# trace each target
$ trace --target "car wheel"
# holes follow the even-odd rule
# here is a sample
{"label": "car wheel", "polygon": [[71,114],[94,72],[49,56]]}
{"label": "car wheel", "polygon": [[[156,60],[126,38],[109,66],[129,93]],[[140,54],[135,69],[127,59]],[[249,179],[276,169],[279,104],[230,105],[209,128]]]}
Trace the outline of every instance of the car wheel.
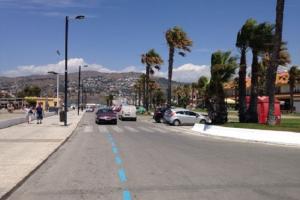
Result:
{"label": "car wheel", "polygon": [[200,119],[200,124],[205,124],[206,122],[206,120],[202,119],[201,121]]}
{"label": "car wheel", "polygon": [[174,126],[179,126],[180,125],[180,121],[179,120],[175,120],[173,123]]}
{"label": "car wheel", "polygon": [[137,121],[137,118],[134,118],[133,121]]}

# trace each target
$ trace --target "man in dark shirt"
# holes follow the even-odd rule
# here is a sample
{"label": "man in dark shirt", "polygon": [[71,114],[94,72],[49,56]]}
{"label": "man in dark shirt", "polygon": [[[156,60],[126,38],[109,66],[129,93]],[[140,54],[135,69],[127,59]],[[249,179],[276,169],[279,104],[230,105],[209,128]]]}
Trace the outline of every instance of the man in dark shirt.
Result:
{"label": "man in dark shirt", "polygon": [[41,124],[42,123],[43,115],[43,109],[41,105],[41,103],[39,103],[36,109],[37,123],[37,124]]}

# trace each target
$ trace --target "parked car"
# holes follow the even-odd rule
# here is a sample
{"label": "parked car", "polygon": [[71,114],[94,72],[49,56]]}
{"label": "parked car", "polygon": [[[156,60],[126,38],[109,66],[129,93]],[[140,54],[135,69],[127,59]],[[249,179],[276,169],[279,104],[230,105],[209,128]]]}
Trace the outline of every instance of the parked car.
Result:
{"label": "parked car", "polygon": [[90,106],[89,105],[86,109],[86,112],[94,112],[94,107]]}
{"label": "parked car", "polygon": [[132,105],[122,105],[122,106],[119,112],[118,113],[118,117],[121,121],[122,120],[128,119],[136,121],[137,120],[136,111],[136,107]]}
{"label": "parked car", "polygon": [[146,111],[146,109],[142,106],[137,106],[136,109],[137,109],[137,113],[140,114],[144,114]]}
{"label": "parked car", "polygon": [[103,108],[99,109],[96,113],[96,118],[95,120],[96,124],[107,123],[117,124],[117,116],[116,114],[112,109],[108,108]]}
{"label": "parked car", "polygon": [[169,110],[165,111],[164,118],[166,122],[172,125],[178,126],[181,125],[186,124],[205,123],[211,123],[211,121],[208,116],[198,113],[185,109],[179,108],[175,108],[177,109],[167,109]]}
{"label": "parked car", "polygon": [[164,114],[167,109],[166,107],[160,107],[162,108],[157,108],[154,113],[153,118],[157,123],[162,123],[164,119]]}

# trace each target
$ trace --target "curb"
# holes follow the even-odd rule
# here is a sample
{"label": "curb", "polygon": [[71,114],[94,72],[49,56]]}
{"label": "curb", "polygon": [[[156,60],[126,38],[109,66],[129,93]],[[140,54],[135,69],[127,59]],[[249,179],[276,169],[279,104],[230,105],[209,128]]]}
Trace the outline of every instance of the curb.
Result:
{"label": "curb", "polygon": [[[0,123],[0,129],[8,128],[9,127],[20,124],[25,123],[27,121],[25,117],[20,117],[16,118],[4,120],[1,120]],[[48,117],[55,116],[55,113],[46,113],[44,117],[46,118]],[[35,116],[32,120],[32,121],[36,120]]]}
{"label": "curb", "polygon": [[70,138],[78,127],[79,124],[81,120],[85,113],[84,112],[77,124],[68,137],[65,138],[63,142],[50,153],[43,161],[39,164],[27,175],[23,178],[12,188],[2,196],[0,196],[0,200],[5,200],[10,197],[13,192],[14,192],[23,185],[26,181],[27,180],[42,166],[45,162],[47,162],[50,157],[60,149],[60,147],[64,145]]}
{"label": "curb", "polygon": [[195,124],[192,130],[207,136],[219,137],[229,139],[241,140],[251,142],[263,143],[281,145],[293,147],[300,147],[300,133],[295,132],[279,131],[269,130],[249,129],[237,128],[233,128],[218,126],[202,124]]}

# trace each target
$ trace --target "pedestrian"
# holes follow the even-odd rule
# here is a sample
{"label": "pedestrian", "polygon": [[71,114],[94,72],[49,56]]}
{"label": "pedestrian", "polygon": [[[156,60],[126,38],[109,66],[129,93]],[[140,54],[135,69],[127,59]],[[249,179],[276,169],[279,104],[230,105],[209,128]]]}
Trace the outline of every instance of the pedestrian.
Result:
{"label": "pedestrian", "polygon": [[41,104],[40,102],[36,108],[36,114],[37,120],[37,124],[42,124],[43,114],[43,109],[41,105]]}
{"label": "pedestrian", "polygon": [[33,113],[32,107],[28,106],[25,106],[24,110],[25,112],[26,121],[27,121],[29,125],[32,119]]}

